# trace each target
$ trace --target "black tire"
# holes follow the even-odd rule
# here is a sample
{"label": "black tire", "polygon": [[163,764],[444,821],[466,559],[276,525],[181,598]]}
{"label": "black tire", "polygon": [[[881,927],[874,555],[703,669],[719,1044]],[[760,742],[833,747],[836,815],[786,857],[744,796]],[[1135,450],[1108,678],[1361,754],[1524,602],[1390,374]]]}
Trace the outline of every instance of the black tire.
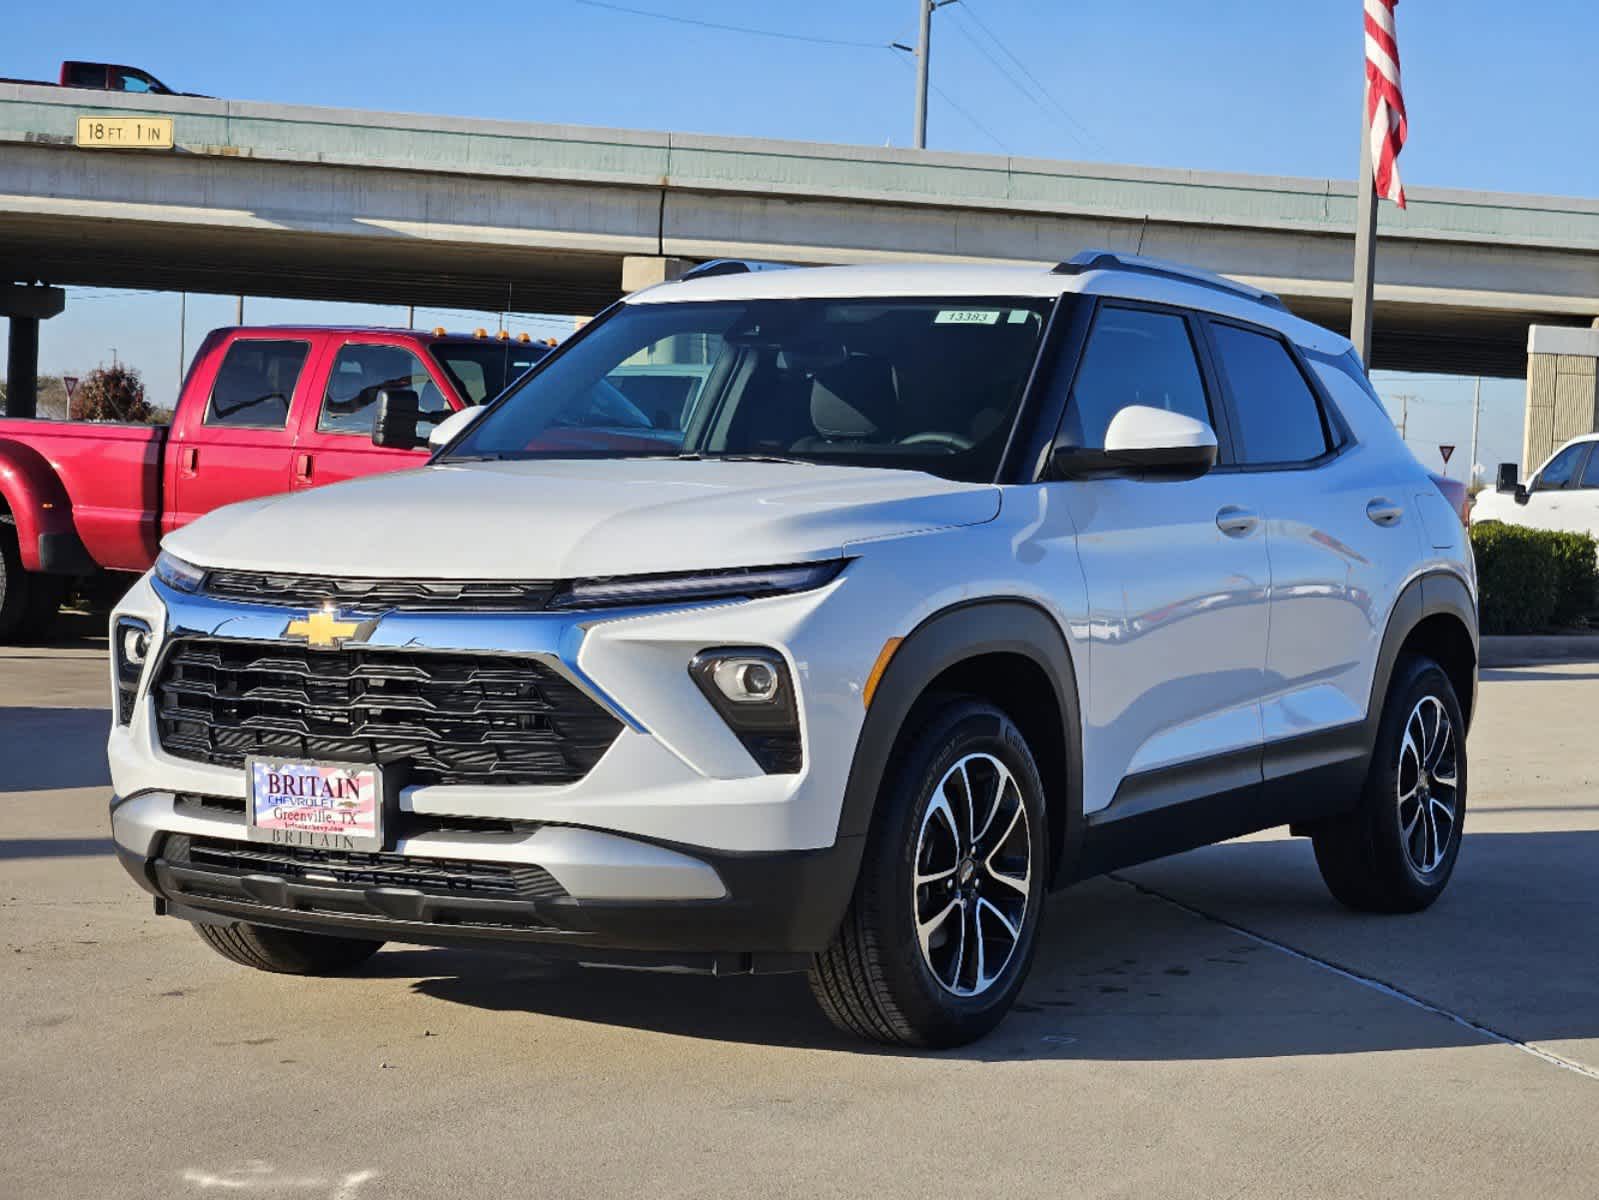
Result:
{"label": "black tire", "polygon": [[23,570],[15,527],[8,518],[0,518],[0,644],[6,644],[19,635],[28,607],[28,585],[30,578]]}
{"label": "black tire", "polygon": [[[977,699],[954,697],[920,715],[883,783],[852,901],[830,947],[814,958],[809,974],[811,989],[824,1012],[840,1029],[874,1041],[905,1046],[948,1047],[969,1043],[992,1030],[1007,1013],[1026,977],[1036,945],[1045,894],[1049,839],[1042,784],[1035,760],[1022,734],[1002,711]],[[956,778],[941,792],[940,783],[964,760],[969,760],[970,789],[993,814],[974,840],[942,821],[961,822],[954,812],[966,787]],[[957,865],[937,882],[917,887],[918,868],[930,873],[947,857]],[[987,986],[977,986],[991,956],[1007,955]],[[925,952],[917,928],[925,918],[934,947]],[[981,958],[966,955],[967,944],[992,948]],[[931,917],[960,905],[937,927]],[[966,819],[966,829],[985,823],[975,815]],[[959,958],[951,941],[958,920]],[[938,796],[949,801],[939,813]],[[1007,933],[1014,919],[1017,937]]]}
{"label": "black tire", "polygon": [[[1461,846],[1467,798],[1467,755],[1461,706],[1447,675],[1433,659],[1412,655],[1398,661],[1383,706],[1381,722],[1360,804],[1353,812],[1322,827],[1312,835],[1319,870],[1333,896],[1348,907],[1363,912],[1410,913],[1426,909],[1441,895],[1453,872]],[[1407,746],[1422,746],[1430,759],[1433,745],[1441,745],[1424,783],[1417,768],[1418,757]],[[1440,711],[1448,722],[1447,738],[1442,738],[1431,722]]]}
{"label": "black tire", "polygon": [[54,627],[67,592],[67,578],[33,574],[26,576],[27,590],[22,617],[15,636],[25,640],[40,640],[48,636]]}
{"label": "black tire", "polygon": [[365,962],[383,946],[384,942],[283,930],[245,923],[214,925],[195,923],[193,927],[200,938],[225,958],[242,965],[269,972],[312,976],[342,974]]}

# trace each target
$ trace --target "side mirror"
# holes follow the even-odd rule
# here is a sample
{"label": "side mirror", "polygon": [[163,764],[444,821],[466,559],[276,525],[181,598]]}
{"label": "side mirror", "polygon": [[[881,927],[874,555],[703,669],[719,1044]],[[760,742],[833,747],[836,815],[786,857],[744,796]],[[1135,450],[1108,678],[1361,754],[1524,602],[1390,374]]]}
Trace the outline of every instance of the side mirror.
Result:
{"label": "side mirror", "polygon": [[452,440],[480,417],[485,410],[482,406],[469,406],[452,414],[431,430],[427,440],[430,450],[437,451]]}
{"label": "side mirror", "polygon": [[1529,490],[1519,481],[1519,469],[1517,464],[1512,462],[1502,462],[1498,465],[1495,491],[1512,494],[1517,503],[1526,503]]}
{"label": "side mirror", "polygon": [[1218,447],[1215,435],[1209,425],[1186,415],[1144,405],[1130,405],[1120,410],[1112,419],[1106,432],[1103,450],[1057,445],[1052,455],[1052,473],[1056,479],[1084,478],[1099,475],[1135,475],[1150,479],[1179,480],[1198,478],[1215,465]]}
{"label": "side mirror", "polygon": [[400,450],[414,449],[423,444],[417,433],[421,418],[418,392],[404,389],[385,389],[377,393],[377,415],[374,422],[372,437],[373,444],[382,448]]}

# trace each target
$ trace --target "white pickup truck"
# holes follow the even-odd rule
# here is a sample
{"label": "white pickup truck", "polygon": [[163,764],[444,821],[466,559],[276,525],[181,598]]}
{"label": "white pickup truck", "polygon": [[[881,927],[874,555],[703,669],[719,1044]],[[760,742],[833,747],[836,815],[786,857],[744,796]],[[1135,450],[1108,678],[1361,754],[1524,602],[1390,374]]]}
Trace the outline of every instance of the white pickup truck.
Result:
{"label": "white pickup truck", "polygon": [[1599,537],[1599,453],[1592,452],[1599,443],[1599,432],[1572,439],[1559,449],[1523,484],[1518,481],[1515,463],[1500,463],[1496,488],[1479,495],[1470,517],[1473,524],[1493,522],[1545,530],[1587,533]]}

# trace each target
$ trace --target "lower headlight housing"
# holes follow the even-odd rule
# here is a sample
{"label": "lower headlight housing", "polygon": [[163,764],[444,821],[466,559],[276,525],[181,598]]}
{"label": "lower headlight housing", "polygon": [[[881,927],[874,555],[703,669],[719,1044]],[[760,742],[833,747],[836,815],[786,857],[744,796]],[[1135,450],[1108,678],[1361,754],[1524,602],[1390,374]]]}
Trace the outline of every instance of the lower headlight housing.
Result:
{"label": "lower headlight housing", "polygon": [[122,617],[117,620],[113,635],[112,651],[116,674],[118,723],[124,726],[131,721],[138,691],[148,662],[153,641],[152,629],[148,623],[137,618]]}
{"label": "lower headlight housing", "polygon": [[803,759],[796,700],[787,664],[781,655],[769,648],[731,647],[704,650],[690,662],[689,673],[704,694],[766,774],[796,774],[801,770]]}

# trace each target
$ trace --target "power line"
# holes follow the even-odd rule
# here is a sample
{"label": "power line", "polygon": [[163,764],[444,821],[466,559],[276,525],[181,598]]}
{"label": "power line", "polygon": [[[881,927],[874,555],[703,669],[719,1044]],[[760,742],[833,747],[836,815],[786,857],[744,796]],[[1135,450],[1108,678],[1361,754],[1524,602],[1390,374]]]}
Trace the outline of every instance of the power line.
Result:
{"label": "power line", "polygon": [[[960,7],[972,20],[1015,65],[1038,92],[1047,101],[1073,126],[1081,133],[1083,138],[1092,143],[1103,152],[1107,149],[1080,120],[1056,98],[1028,68],[1024,62],[1009,48],[976,12],[970,0],[965,0]],[[1082,138],[1078,143],[1083,144]]]}
{"label": "power line", "polygon": [[674,14],[632,7],[603,0],[574,0],[580,5],[720,31],[828,46],[867,49],[883,49],[887,43],[834,38],[716,22]]}
{"label": "power line", "polygon": [[[1011,86],[1049,120],[1080,146],[1087,146],[1081,136],[1074,130],[1061,123],[1058,118],[1035,93],[1023,84],[1014,71],[998,58],[961,23],[956,23],[956,29],[967,42],[980,53]],[[966,15],[976,21],[976,17],[967,10]],[[963,4],[960,9],[966,10]]]}
{"label": "power line", "polygon": [[[936,84],[930,84],[931,90],[942,100],[1007,154],[1011,152],[1009,146],[977,118],[955,100]],[[895,58],[913,72],[917,69],[897,54]]]}

